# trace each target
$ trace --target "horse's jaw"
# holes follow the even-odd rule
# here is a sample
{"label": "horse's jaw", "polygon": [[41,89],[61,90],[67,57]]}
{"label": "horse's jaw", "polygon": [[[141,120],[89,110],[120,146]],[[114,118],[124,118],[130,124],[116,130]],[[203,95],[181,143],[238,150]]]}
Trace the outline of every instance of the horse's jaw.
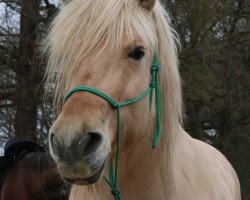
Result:
{"label": "horse's jaw", "polygon": [[103,172],[105,167],[105,162],[104,162],[100,169],[95,173],[91,176],[87,178],[76,178],[72,179],[64,177],[63,178],[65,181],[71,183],[69,184],[82,185],[89,185],[97,183],[101,178],[103,176]]}

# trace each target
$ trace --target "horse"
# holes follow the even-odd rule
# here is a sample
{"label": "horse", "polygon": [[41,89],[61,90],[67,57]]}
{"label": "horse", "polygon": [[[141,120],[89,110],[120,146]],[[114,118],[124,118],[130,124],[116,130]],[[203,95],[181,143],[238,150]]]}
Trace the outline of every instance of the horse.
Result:
{"label": "horse", "polygon": [[[1,190],[0,194],[1,200],[17,200],[15,199],[24,200],[64,200],[68,199],[67,195],[67,191],[68,187],[64,182],[59,173],[54,162],[49,153],[45,151],[42,147],[28,139],[24,138],[19,138],[7,142],[9,148],[5,152],[5,157],[1,157],[1,169],[5,168],[4,172],[1,177]],[[2,166],[7,164],[7,166]]]}
{"label": "horse", "polygon": [[54,106],[59,115],[49,131],[49,140],[50,152],[58,167],[59,171],[66,180],[73,184],[70,196],[70,200],[108,200],[112,199],[137,200],[188,200],[241,200],[240,184],[236,173],[231,165],[221,153],[210,145],[192,138],[183,128],[182,117],[183,111],[182,107],[181,82],[178,67],[177,49],[178,45],[178,39],[177,35],[170,25],[170,19],[163,6],[159,0],[63,0],[61,9],[52,23],[45,44],[45,52],[49,58],[46,69],[46,84],[54,89]]}

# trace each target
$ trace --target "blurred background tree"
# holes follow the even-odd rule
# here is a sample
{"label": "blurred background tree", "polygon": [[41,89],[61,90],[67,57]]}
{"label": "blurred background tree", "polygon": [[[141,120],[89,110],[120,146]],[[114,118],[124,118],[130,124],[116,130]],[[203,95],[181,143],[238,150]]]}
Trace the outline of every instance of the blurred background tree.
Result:
{"label": "blurred background tree", "polygon": [[[181,74],[183,81],[183,90],[185,105],[185,129],[194,137],[204,141],[214,146],[224,153],[235,168],[241,181],[243,200],[250,200],[250,70],[249,59],[250,51],[249,47],[250,41],[250,1],[244,0],[163,0],[164,5],[170,16],[173,27],[179,35],[182,47],[179,53]],[[48,25],[59,8],[58,1],[54,0],[0,0],[0,135],[0,141],[5,141],[15,136],[26,136],[46,145],[48,131],[55,116],[50,103],[43,103],[43,96],[44,86],[42,80],[44,75],[45,61],[41,59],[42,55],[41,51],[42,41],[46,34]]]}
{"label": "blurred background tree", "polygon": [[14,136],[21,137],[26,136],[36,141],[42,141],[46,137],[52,121],[53,113],[50,105],[43,103],[43,95],[44,87],[42,81],[44,74],[45,63],[41,58],[41,42],[45,35],[48,25],[57,9],[55,5],[45,0],[34,0],[30,1],[24,0],[0,0],[0,74],[0,126],[1,140],[4,141]]}

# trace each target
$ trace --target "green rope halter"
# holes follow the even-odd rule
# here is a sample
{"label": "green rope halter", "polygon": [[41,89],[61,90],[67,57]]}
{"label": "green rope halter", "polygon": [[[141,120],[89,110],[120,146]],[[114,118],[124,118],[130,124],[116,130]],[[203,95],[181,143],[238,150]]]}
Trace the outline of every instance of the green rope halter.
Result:
{"label": "green rope halter", "polygon": [[112,160],[110,161],[109,168],[109,180],[105,178],[104,178],[106,182],[107,182],[111,189],[111,192],[114,197],[115,200],[121,200],[121,197],[120,192],[118,188],[117,182],[118,178],[118,172],[120,152],[120,148],[121,144],[120,145],[121,129],[121,123],[120,108],[131,104],[141,100],[149,94],[150,94],[150,107],[151,109],[152,100],[154,89],[155,89],[156,110],[157,112],[157,123],[153,138],[152,148],[156,148],[159,139],[160,133],[160,109],[161,111],[160,104],[160,90],[158,80],[159,63],[155,52],[154,54],[154,58],[151,67],[151,79],[149,87],[146,91],[142,93],[137,97],[128,101],[121,103],[115,101],[110,97],[98,90],[97,89],[86,86],[81,86],[73,88],[64,98],[64,102],[66,102],[69,97],[76,92],[83,91],[91,93],[96,95],[100,97],[109,103],[113,109],[115,109],[117,113],[117,143],[116,150],[115,171],[114,169]]}

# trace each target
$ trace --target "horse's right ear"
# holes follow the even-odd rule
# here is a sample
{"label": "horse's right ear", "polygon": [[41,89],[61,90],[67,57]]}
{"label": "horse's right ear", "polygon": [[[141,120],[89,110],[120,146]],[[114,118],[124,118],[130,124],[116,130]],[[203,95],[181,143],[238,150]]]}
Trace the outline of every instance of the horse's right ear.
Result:
{"label": "horse's right ear", "polygon": [[138,0],[141,7],[142,7],[148,11],[151,11],[154,7],[156,0]]}

